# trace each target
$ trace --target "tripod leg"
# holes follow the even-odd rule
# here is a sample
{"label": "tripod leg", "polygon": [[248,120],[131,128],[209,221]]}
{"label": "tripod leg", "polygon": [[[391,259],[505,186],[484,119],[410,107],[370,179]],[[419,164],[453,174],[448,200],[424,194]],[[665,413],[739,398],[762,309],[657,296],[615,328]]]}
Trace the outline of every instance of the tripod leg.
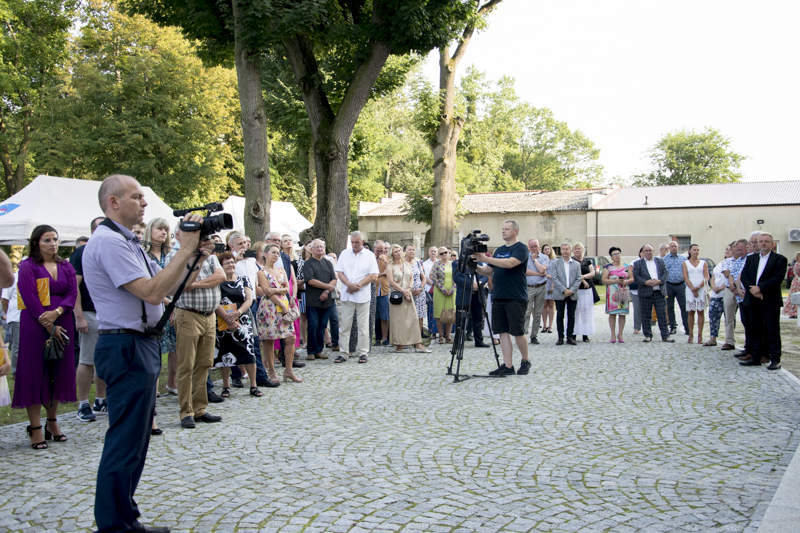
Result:
{"label": "tripod leg", "polygon": [[478,297],[483,311],[483,315],[486,320],[489,332],[489,339],[491,343],[496,361],[498,370],[501,367],[499,355],[497,351],[497,346],[494,342],[493,332],[491,324],[491,320],[486,309],[486,303],[483,291],[481,289],[478,293]]}

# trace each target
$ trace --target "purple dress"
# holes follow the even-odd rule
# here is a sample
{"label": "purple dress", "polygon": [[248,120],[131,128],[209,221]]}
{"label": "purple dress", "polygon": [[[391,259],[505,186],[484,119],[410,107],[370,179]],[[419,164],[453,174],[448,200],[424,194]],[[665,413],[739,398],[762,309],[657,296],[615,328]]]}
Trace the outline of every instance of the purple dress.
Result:
{"label": "purple dress", "polygon": [[[53,397],[60,402],[77,402],[75,377],[73,311],[78,291],[75,271],[68,261],[58,262],[57,280],[53,280],[45,267],[37,264],[30,258],[20,263],[19,271],[18,291],[26,308],[20,313],[20,337],[22,341],[19,346],[17,370],[12,408],[23,408],[33,405],[49,405],[51,401],[50,393],[42,356],[43,347],[50,334],[38,321],[38,317],[44,312],[54,310],[61,305],[64,312],[54,323],[64,328],[70,340],[64,347],[64,357],[55,370]],[[50,306],[43,307],[39,299],[36,279],[49,278],[50,290]]]}

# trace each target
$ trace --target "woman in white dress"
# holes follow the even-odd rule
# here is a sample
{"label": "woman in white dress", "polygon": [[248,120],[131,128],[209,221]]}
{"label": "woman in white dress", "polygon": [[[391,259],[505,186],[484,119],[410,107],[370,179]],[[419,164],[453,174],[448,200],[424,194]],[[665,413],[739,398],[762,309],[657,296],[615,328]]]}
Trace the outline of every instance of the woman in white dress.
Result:
{"label": "woman in white dress", "polygon": [[704,312],[706,305],[706,286],[709,280],[709,274],[706,262],[699,258],[699,246],[695,244],[691,244],[689,251],[689,259],[683,263],[683,274],[686,285],[686,309],[688,317],[688,331],[689,335],[688,342],[692,344],[695,319],[695,313],[697,314],[698,334],[698,344],[703,344],[702,335],[705,319]]}
{"label": "woman in white dress", "polygon": [[582,243],[576,242],[573,246],[573,258],[581,267],[581,272],[582,280],[578,290],[578,302],[576,306],[574,332],[575,337],[582,336],[583,342],[590,342],[589,335],[596,333],[596,328],[594,316],[594,301],[592,287],[595,274],[593,266],[589,260],[584,258],[585,248]]}

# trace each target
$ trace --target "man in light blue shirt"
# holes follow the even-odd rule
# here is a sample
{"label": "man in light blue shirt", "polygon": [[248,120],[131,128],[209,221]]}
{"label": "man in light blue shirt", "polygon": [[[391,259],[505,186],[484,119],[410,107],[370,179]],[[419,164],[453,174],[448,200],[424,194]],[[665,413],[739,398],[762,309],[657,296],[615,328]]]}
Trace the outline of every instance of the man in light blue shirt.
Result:
{"label": "man in light blue shirt", "polygon": [[[540,245],[538,239],[532,239],[528,241],[529,256],[527,261],[526,278],[528,301],[525,316],[525,335],[530,334],[530,340],[531,344],[539,344],[537,336],[545,301],[546,291],[546,270],[550,261],[549,257],[540,252]],[[533,315],[533,326],[531,329],[531,315]]]}
{"label": "man in light blue shirt", "polygon": [[666,286],[667,290],[667,306],[670,334],[675,334],[677,330],[677,326],[674,307],[675,300],[677,299],[685,332],[688,336],[687,317],[685,297],[686,288],[683,273],[683,264],[687,259],[686,255],[678,254],[678,244],[675,240],[669,243],[669,252],[663,259],[666,265],[668,272],[668,277]]}

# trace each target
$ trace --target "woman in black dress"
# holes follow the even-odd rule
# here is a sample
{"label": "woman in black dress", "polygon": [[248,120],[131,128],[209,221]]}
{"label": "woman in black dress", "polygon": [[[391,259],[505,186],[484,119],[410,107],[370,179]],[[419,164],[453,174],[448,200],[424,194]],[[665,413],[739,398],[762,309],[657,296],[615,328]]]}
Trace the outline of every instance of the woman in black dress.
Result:
{"label": "woman in black dress", "polygon": [[230,366],[243,366],[251,381],[250,396],[261,397],[262,393],[256,386],[256,372],[254,338],[254,322],[250,309],[253,299],[253,293],[246,278],[235,273],[236,261],[231,252],[225,252],[218,257],[226,276],[226,281],[220,285],[221,301],[216,311],[217,319],[216,347],[215,352],[214,367],[220,368],[223,380],[222,397],[230,397]]}

